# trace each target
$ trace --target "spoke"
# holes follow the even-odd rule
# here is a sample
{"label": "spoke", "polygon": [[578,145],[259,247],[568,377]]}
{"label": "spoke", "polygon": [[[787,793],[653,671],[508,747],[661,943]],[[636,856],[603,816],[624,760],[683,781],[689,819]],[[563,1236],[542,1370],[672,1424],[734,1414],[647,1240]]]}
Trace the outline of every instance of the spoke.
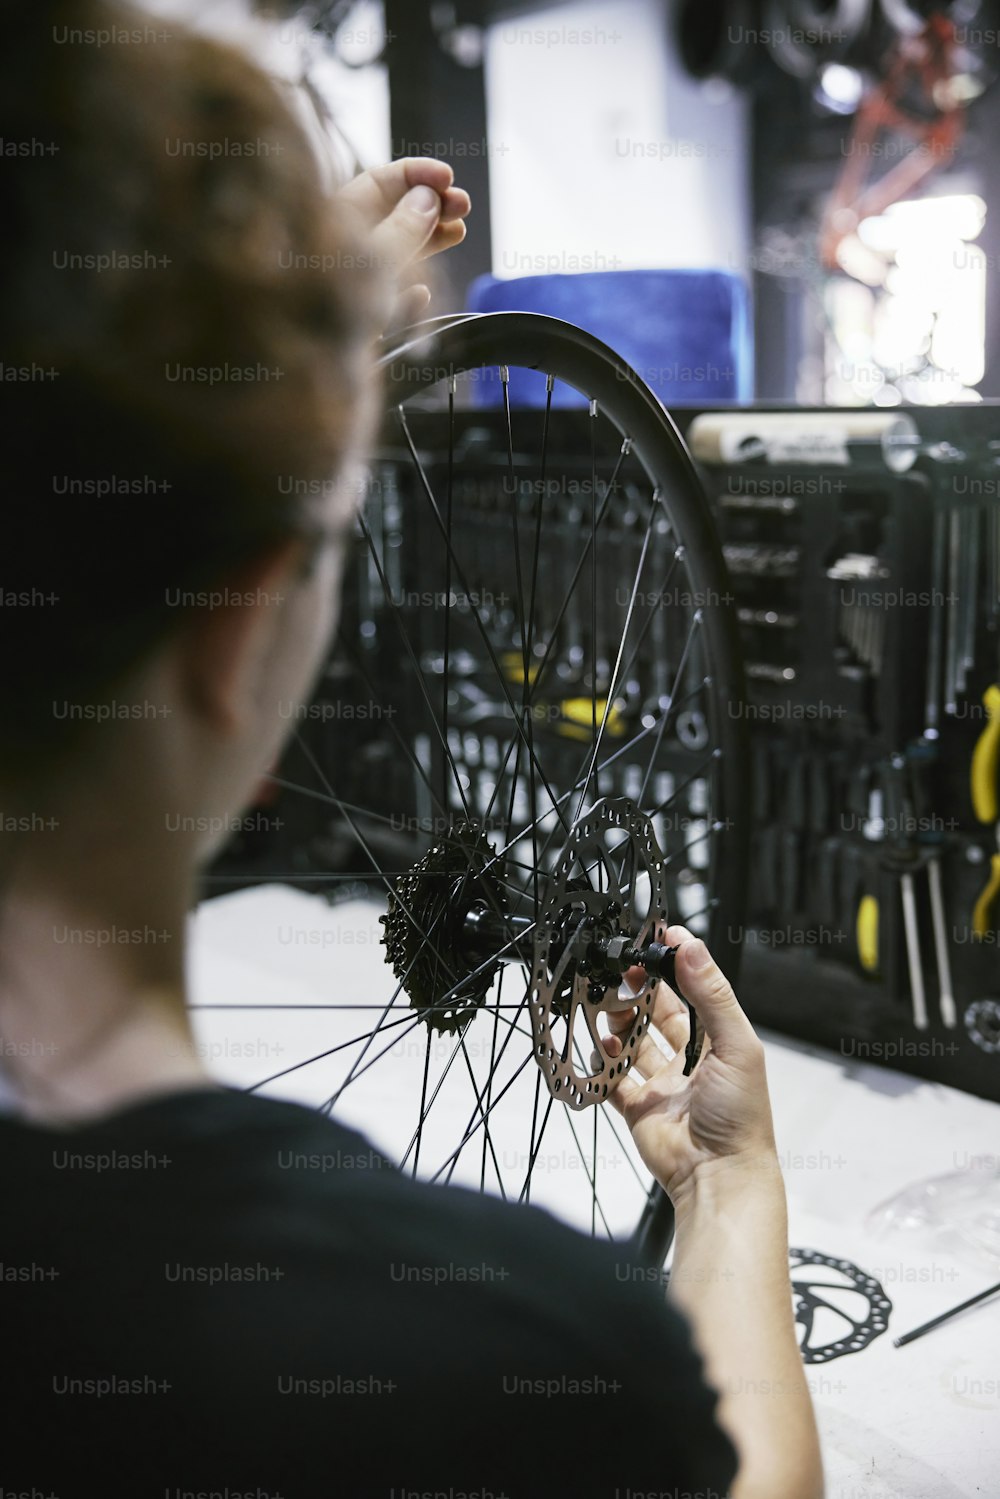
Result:
{"label": "spoke", "polygon": [[[404,1030],[400,1036],[389,1040],[386,1045],[361,1067],[356,1061],[347,1077],[333,1095],[322,1104],[318,1111],[329,1116],[345,1090],[380,1060],[398,1041],[407,1038],[422,1022],[417,1015],[408,1029]],[[379,1025],[376,1033],[380,1034],[383,1028]]]}
{"label": "spoke", "polygon": [[428,1025],[426,1032],[425,1054],[419,1118],[416,1133],[416,1140],[412,1173],[413,1177],[416,1177],[424,1122],[426,1117],[426,1104],[431,1048],[431,1030]]}
{"label": "spoke", "polygon": [[669,705],[664,711],[661,717],[654,747],[646,771],[639,796],[640,804],[645,798],[646,790],[653,767],[658,757],[664,731],[666,725],[678,706],[676,694],[684,672],[691,647],[702,619],[702,614],[700,609],[693,614],[691,627],[681,655],[674,681],[668,697]]}
{"label": "spoke", "polygon": [[[492,1081],[495,1071],[497,1038],[500,1015],[496,1010],[494,1013],[491,1039],[490,1068],[484,1094],[488,1106],[492,1087]],[[484,1131],[480,1189],[485,1190],[486,1153],[488,1144],[492,1150],[488,1126]],[[501,991],[504,974],[502,970],[498,982],[498,999]]]}
{"label": "spoke", "polygon": [[704,778],[707,773],[718,760],[720,752],[716,750],[712,750],[708,758],[701,767],[694,772],[679,786],[674,788],[669,797],[652,810],[651,816],[665,810],[685,790],[696,780]]}
{"label": "spoke", "polygon": [[528,1173],[519,1200],[526,1200],[530,1192],[530,1174],[536,1151],[535,1141],[541,1082],[541,1074],[540,1069],[535,1080],[535,1090],[531,1124],[531,1130],[529,1144],[529,1162]]}
{"label": "spoke", "polygon": [[400,1163],[401,1168],[405,1166],[411,1152],[418,1144],[420,1133],[428,1113],[439,1095],[450,1070],[461,1051],[465,1033],[460,1033],[458,1041],[450,1054],[428,1102],[423,1111],[417,1128],[409,1142]]}
{"label": "spoke", "polygon": [[501,366],[499,371],[503,395],[503,405],[506,427],[508,459],[508,473],[511,484],[511,503],[514,525],[514,553],[519,629],[521,640],[521,650],[524,673],[528,672],[528,645],[520,549],[519,516],[520,507],[515,474],[510,400],[509,393],[509,372],[507,366]]}
{"label": "spoke", "polygon": [[[578,560],[568,588],[551,629],[549,641],[538,668],[532,668],[532,681],[527,699],[529,707],[533,704],[546,667],[555,648],[561,626],[571,599],[590,552],[592,540],[589,536],[585,546]],[[631,437],[624,437],[618,459],[607,488],[597,520],[598,527],[604,517],[616,488],[618,475],[625,459],[631,451]],[[514,747],[513,740],[498,771],[497,787],[485,814],[489,816]]]}
{"label": "spoke", "polygon": [[[527,1202],[530,1198],[530,1182],[536,1159],[541,1146],[547,1124],[555,1101],[554,1097],[550,1092],[542,1124],[537,1137],[532,1145],[529,1157],[528,1167],[518,1200]],[[541,1075],[539,1071],[537,1086],[541,1085]],[[537,1111],[538,1093],[536,1085],[536,1098],[535,1105]]]}
{"label": "spoke", "polygon": [[[591,704],[593,755],[591,762],[591,776],[598,756],[600,741],[597,724],[598,659],[597,552],[597,511],[596,482],[597,468],[596,443],[597,402],[591,399],[589,410],[589,424],[592,484],[591,507]],[[604,718],[606,722],[611,697],[609,693]],[[598,778],[594,776],[596,793],[600,795]],[[581,802],[586,795],[585,789]]]}
{"label": "spoke", "polygon": [[[571,598],[590,553],[592,540],[589,536],[577,563],[566,594],[555,619],[547,648],[534,676],[531,696],[533,700],[555,647],[561,625]],[[601,508],[597,518],[597,527],[603,521],[616,487],[617,477],[623,462],[631,451],[632,438],[626,435],[623,439],[618,460],[602,502]]]}
{"label": "spoke", "polygon": [[[284,1004],[276,1002],[271,1004],[243,1003],[204,1003],[188,1004],[187,1010],[287,1010],[291,1011],[306,1010],[337,1011],[374,1010],[384,1011],[386,1007],[380,1004],[347,1004],[336,1002],[325,1004]],[[452,1005],[437,1004],[420,1007],[419,1016],[441,1009],[452,1009]],[[412,1014],[418,1014],[408,999],[405,1005],[392,1004],[389,1008],[404,1010]],[[503,1009],[518,1009],[519,1005],[512,1003],[499,1007]],[[491,1004],[490,1008],[497,1008]]]}
{"label": "spoke", "polygon": [[[525,607],[520,538],[520,505],[515,472],[508,369],[504,365],[500,369],[507,437],[508,469],[514,525],[514,554],[519,631],[521,640],[522,700],[520,714],[522,733],[518,738],[504,836],[509,839],[513,821],[520,775],[522,740],[526,745],[528,754],[529,816],[534,817],[536,804],[534,730],[533,718],[526,710],[530,695],[530,645],[534,606],[534,578],[537,572],[537,540],[533,572],[532,595],[529,612],[525,613]],[[536,513],[541,514],[545,497],[540,495]]]}
{"label": "spoke", "polygon": [[[296,732],[296,739],[326,790],[327,798],[341,813],[365,854],[371,862],[376,876],[384,883],[388,892],[397,902],[424,943],[426,943],[446,974],[456,980],[444,998],[457,994],[465,981],[456,975],[454,970],[430,940],[430,934],[422,928],[399,894],[398,888],[394,889],[381,871],[376,857],[359,831],[357,826],[345,813],[345,805],[333,792],[314,753]],[[468,977],[474,977],[486,971],[506,950],[511,945],[509,940],[489,959],[481,963]],[[501,921],[505,920],[503,912],[494,899],[492,891],[488,884],[482,888],[481,894]],[[471,852],[465,849],[469,873],[475,873]]]}
{"label": "spoke", "polygon": [[243,1089],[247,1094],[252,1093],[292,1073],[370,1038],[380,1031],[387,1031],[406,1023],[408,1019],[413,1019],[413,1011],[387,1024],[379,1024],[373,1030],[360,1035],[292,1065]]}
{"label": "spoke", "polygon": [[682,854],[686,854],[692,848],[697,846],[708,838],[722,830],[723,824],[713,821],[708,823],[705,831],[689,841],[676,851],[665,858],[663,862],[666,867]]}
{"label": "spoke", "polygon": [[513,1075],[493,1099],[488,1109],[482,1114],[479,1122],[468,1129],[459,1144],[429,1180],[432,1184],[437,1181],[450,1165],[452,1170],[465,1146],[497,1106],[525,1069],[534,1060],[530,1052],[519,1065]]}
{"label": "spoke", "polygon": [[[460,1051],[464,1042],[464,1033],[463,1033],[458,1044],[451,1053],[431,1097],[426,1106],[426,1112],[428,1114],[440,1092],[447,1075],[450,1070]],[[488,1116],[492,1109],[492,1105],[488,1108],[484,1110],[482,1106],[481,1095],[473,1079],[473,1089],[476,1100],[476,1106],[480,1115],[480,1123],[484,1125]],[[508,1020],[505,1016],[502,1016],[504,1023],[510,1027],[510,1032],[505,1042],[497,1059],[498,1065],[506,1045],[510,1038],[518,1028],[515,1021]],[[413,1136],[402,1159],[401,1165],[405,1165],[410,1152],[413,1148],[416,1139],[416,1135]],[[471,1131],[466,1134],[462,1143],[455,1152],[454,1159],[457,1163],[457,1158],[463,1146],[475,1131],[473,1128]],[[441,1171],[429,1180],[436,1181]],[[470,1121],[475,1118],[476,1110],[474,1109]],[[532,1059],[530,1054],[524,1061],[529,1061]],[[467,1132],[470,1126],[467,1126]],[[474,1127],[477,1129],[478,1125]]]}
{"label": "spoke", "polygon": [[[613,1237],[597,1201],[596,1188],[597,1158],[597,1125],[599,1112],[610,1128],[639,1185],[646,1194],[649,1190],[649,1184],[644,1182],[636,1168],[631,1155],[622,1141],[615,1127],[613,1118],[603,1102],[593,1106],[594,1120],[594,1177],[591,1184],[593,1190],[591,1234],[595,1235],[596,1229],[594,1215],[595,1211],[601,1211],[601,1216],[610,1237]],[[574,1040],[574,1046],[582,1071],[586,1071],[583,1054],[578,1042]],[[588,1028],[595,1043],[600,1051],[599,1040],[587,1014]]]}
{"label": "spoke", "polygon": [[595,1105],[595,1109],[600,1109],[602,1117],[610,1129],[637,1182],[644,1193],[648,1193],[650,1185],[649,1181],[644,1181],[635,1164],[631,1152],[619,1134],[613,1116],[603,1102],[599,1105]]}
{"label": "spoke", "polygon": [[[446,551],[445,562],[445,608],[443,654],[442,726],[445,743],[448,737],[450,676],[451,570],[451,555]],[[453,484],[454,462],[456,377],[453,373],[449,382],[448,401],[448,425],[449,431],[446,498],[446,523],[450,535],[453,528]],[[447,766],[446,760],[442,765],[442,798],[446,804],[448,799]]]}
{"label": "spoke", "polygon": [[[472,596],[464,572],[455,556],[451,540],[444,525],[437,502],[416,448],[403,409],[398,407],[399,419],[422,486],[445,545],[451,553],[456,576],[467,598]],[[472,614],[520,737],[527,744],[527,738],[524,727],[519,718],[493,645],[477,609]],[[556,801],[551,788],[539,769],[539,777],[551,800]]]}
{"label": "spoke", "polygon": [[[447,964],[433,945],[430,940],[430,935],[424,932],[398,895],[398,893],[393,891],[386,880],[387,889],[388,888],[400,905],[425,943],[431,947],[431,950],[446,972],[452,972],[450,965]],[[331,1112],[345,1088],[349,1085],[353,1078],[357,1067],[371,1045],[374,1035],[366,1044],[364,1049],[352,1068],[347,1078],[340,1088],[331,1098],[324,1107],[327,1112]],[[312,752],[306,744],[296,735],[301,747],[313,766],[322,782],[329,787],[321,768]],[[368,857],[370,858],[376,871],[378,870],[378,865],[371,850],[370,850],[354,824],[347,818],[348,823]],[[401,980],[392,999],[384,1009],[382,1019],[387,1014],[400,990],[404,981]],[[418,954],[414,954],[414,957],[407,971],[408,974]]]}
{"label": "spoke", "polygon": [[[609,1240],[615,1241],[606,1219],[603,1210],[597,1200],[596,1193],[596,1154],[594,1165],[595,1175],[591,1175],[587,1168],[586,1156],[580,1143],[569,1106],[564,1104],[568,1124],[581,1159],[582,1164],[592,1191],[592,1200],[595,1212],[599,1214]],[[596,1233],[596,1225],[593,1219],[592,1233]]]}
{"label": "spoke", "polygon": [[644,536],[639,560],[615,665],[612,674],[599,733],[596,728],[596,696],[593,703],[595,735],[592,753],[576,815],[577,820],[582,810],[592,776],[595,781],[595,791],[598,787],[595,768],[616,692],[619,688],[619,674],[628,634],[631,624],[650,541],[657,508],[660,502],[658,491],[654,491],[649,518]]}
{"label": "spoke", "polygon": [[[658,729],[658,720],[642,729],[625,744],[621,746],[601,762],[599,769],[603,770],[610,767],[632,752],[638,744],[650,737]],[[513,840],[496,851],[493,860],[488,860],[484,867],[488,869],[501,858],[507,859],[510,849],[525,836],[529,829],[526,827],[519,832]],[[581,777],[560,797],[560,803],[571,800],[581,786]],[[544,860],[550,848],[557,830],[553,829],[548,836],[540,852],[539,861]],[[700,683],[674,705],[678,708],[702,689]],[[667,806],[677,793],[673,793],[663,804],[663,807]],[[710,758],[717,758],[719,752],[714,749]],[[699,771],[691,780],[698,778]]]}
{"label": "spoke", "polygon": [[[487,1149],[492,1160],[495,1174],[502,1199],[506,1201],[507,1197],[491,1134],[484,1116],[484,1133],[483,1162],[480,1185],[480,1191],[485,1193],[485,1160]],[[463,1037],[462,1052],[477,1105],[481,1110],[481,1096],[477,1087],[473,1068]]]}
{"label": "spoke", "polygon": [[[626,680],[636,661],[659,605],[654,605],[647,613],[646,619],[636,639],[631,656],[622,670],[622,679]],[[679,560],[683,558],[683,548],[677,546],[669,567],[658,592],[661,596],[665,595]]]}
{"label": "spoke", "polygon": [[[462,1150],[478,1126],[472,1126],[473,1113],[468,1124],[463,1138],[456,1149],[431,1180],[435,1181],[450,1164],[450,1168],[446,1181],[450,1179]],[[509,1028],[508,1034],[505,1038],[493,1066],[491,1076],[487,1081],[491,1081],[515,1032],[521,1030],[517,1025],[517,1014],[512,1021],[502,1017]],[[517,1070],[515,1074],[497,1097],[492,1100],[489,1107],[481,1117],[481,1122],[485,1124],[485,1118],[493,1109],[522,1070],[525,1065],[533,1059],[533,1055],[530,1050],[527,1056]],[[526,989],[518,1009],[519,1013],[526,1005],[530,990],[530,984]],[[528,1036],[532,1041],[534,1036]]]}
{"label": "spoke", "polygon": [[[447,818],[451,815],[447,806],[436,798],[430,778],[414,753],[411,747],[392,723],[392,731],[415,769],[427,788],[433,805]],[[504,920],[504,913],[493,897],[492,890],[487,886],[482,893],[493,912],[499,919]],[[466,858],[469,874],[476,874],[472,853],[463,844],[462,849]],[[375,690],[365,669],[358,660],[357,665],[374,698]],[[343,804],[333,798],[338,806]]]}
{"label": "spoke", "polygon": [[[533,676],[529,667],[534,657],[537,588],[541,543],[542,521],[547,490],[548,439],[555,378],[549,373],[546,382],[546,401],[543,421],[539,501],[536,508],[531,585],[528,616],[528,636],[523,688],[523,706],[530,715]],[[530,778],[529,813],[532,823],[533,878],[532,886],[534,918],[537,922],[540,906],[537,837],[537,788],[533,773]],[[534,757],[534,740],[532,731],[532,754]]]}
{"label": "spoke", "polygon": [[366,539],[386,598],[397,624],[402,641],[413,666],[416,683],[426,703],[432,725],[440,742],[447,762],[451,768],[466,818],[471,819],[471,813],[466,800],[459,771],[435,712],[419,661],[404,625],[401,607],[394,601],[378,555],[372,535],[363,515],[359,511],[359,523]]}

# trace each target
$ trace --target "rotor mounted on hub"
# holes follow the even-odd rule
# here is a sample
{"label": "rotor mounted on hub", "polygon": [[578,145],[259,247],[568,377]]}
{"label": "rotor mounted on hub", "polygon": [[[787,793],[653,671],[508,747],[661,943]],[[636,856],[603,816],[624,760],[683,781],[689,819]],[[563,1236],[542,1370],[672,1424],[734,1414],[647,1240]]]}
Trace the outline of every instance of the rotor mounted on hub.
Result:
{"label": "rotor mounted on hub", "polygon": [[[603,799],[575,824],[553,873],[535,931],[530,1004],[535,1057],[552,1095],[577,1110],[605,1099],[616,1079],[631,1067],[650,1022],[655,984],[672,966],[673,950],[655,940],[666,929],[667,909],[665,863],[650,819],[626,799]],[[599,1017],[635,1011],[631,1025],[619,1034],[623,1049],[616,1059],[607,1054]],[[636,991],[623,984],[624,973],[640,964],[646,975]],[[553,1031],[564,1032],[558,1042]]]}
{"label": "rotor mounted on hub", "polygon": [[[502,964],[520,964],[530,975],[527,1001],[531,1020],[534,1056],[551,1094],[577,1109],[602,1101],[617,1078],[631,1067],[651,1017],[653,993],[659,979],[672,974],[673,950],[659,941],[667,921],[665,862],[650,819],[626,799],[604,799],[577,822],[546,881],[536,920],[510,912],[507,866],[475,823],[458,823],[400,880],[383,920],[387,961],[430,1031],[461,1033],[484,1002]],[[620,1057],[609,1056],[599,1017],[634,1012],[631,1024],[618,1034],[623,1047]],[[623,987],[624,974],[640,965],[645,975],[638,988]]]}

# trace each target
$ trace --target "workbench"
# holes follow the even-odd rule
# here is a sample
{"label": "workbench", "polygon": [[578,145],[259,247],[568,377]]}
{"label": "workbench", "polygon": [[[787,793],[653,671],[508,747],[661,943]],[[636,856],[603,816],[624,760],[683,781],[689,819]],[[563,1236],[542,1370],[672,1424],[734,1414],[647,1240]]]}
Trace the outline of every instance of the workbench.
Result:
{"label": "workbench", "polygon": [[[892,1304],[888,1329],[859,1352],[809,1366],[808,1376],[821,1428],[829,1499],[970,1499],[1000,1493],[1000,1295],[898,1350],[891,1340],[1000,1279],[1000,1260],[961,1244],[937,1249],[907,1235],[878,1237],[868,1219],[874,1209],[907,1186],[960,1170],[978,1170],[982,1180],[982,1225],[992,1210],[993,1243],[1000,1241],[1000,1106],[987,1100],[764,1032],[769,1083],[788,1196],[791,1245],[847,1260],[878,1280]],[[360,1028],[347,1011],[298,1008],[381,999],[391,978],[382,960],[377,905],[360,900],[332,907],[320,898],[281,886],[267,884],[208,902],[192,916],[191,997],[193,1004],[264,1006],[247,1010],[195,1009],[196,1036],[217,1077],[239,1087],[283,1071],[263,1092],[316,1105],[331,1091],[321,1065],[295,1066],[336,1044],[345,1027]],[[338,1109],[336,1117],[364,1129],[376,1144],[393,1145],[393,1068],[413,1070],[415,1060],[400,1054],[379,1087],[377,1117],[366,1118]],[[629,1174],[603,1171],[603,1185],[611,1195]]]}

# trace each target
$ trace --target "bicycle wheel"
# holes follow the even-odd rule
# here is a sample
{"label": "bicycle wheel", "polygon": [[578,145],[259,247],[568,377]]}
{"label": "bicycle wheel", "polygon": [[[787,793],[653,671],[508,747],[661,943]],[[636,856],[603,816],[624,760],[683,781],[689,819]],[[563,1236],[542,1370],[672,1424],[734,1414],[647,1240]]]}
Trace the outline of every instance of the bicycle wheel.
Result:
{"label": "bicycle wheel", "polygon": [[[535,1201],[597,1235],[642,1237],[643,1251],[660,1262],[669,1242],[672,1215],[605,1099],[648,1026],[653,983],[671,967],[660,937],[671,920],[700,932],[735,979],[747,867],[745,716],[734,612],[714,524],[686,449],[660,403],[611,350],[577,328],[540,315],[505,313],[438,320],[405,333],[383,356],[388,417],[371,470],[347,578],[338,650],[274,782],[285,806],[305,793],[313,832],[296,871],[271,874],[341,898],[324,921],[357,922],[351,984],[364,984],[363,1005],[331,999],[321,1026],[289,1043],[297,1060],[251,1085],[297,1096],[365,1131],[400,1167],[429,1180],[459,1182],[516,1201]],[[630,1013],[617,1062],[603,1048],[611,1012]],[[648,976],[637,992],[622,987],[622,973],[640,958]],[[333,940],[342,961],[330,965],[329,990],[345,980],[345,943]]]}

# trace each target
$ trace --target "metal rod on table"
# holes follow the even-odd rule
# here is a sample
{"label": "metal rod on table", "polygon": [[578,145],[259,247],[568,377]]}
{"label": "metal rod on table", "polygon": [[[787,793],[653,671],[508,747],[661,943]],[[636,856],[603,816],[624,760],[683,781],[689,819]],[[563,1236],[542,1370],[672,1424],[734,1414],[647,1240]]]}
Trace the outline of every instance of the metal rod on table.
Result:
{"label": "metal rod on table", "polygon": [[936,1317],[894,1340],[894,1346],[901,1347],[926,1333],[961,1312],[987,1299],[1000,1292],[1000,1281],[993,1286]]}

